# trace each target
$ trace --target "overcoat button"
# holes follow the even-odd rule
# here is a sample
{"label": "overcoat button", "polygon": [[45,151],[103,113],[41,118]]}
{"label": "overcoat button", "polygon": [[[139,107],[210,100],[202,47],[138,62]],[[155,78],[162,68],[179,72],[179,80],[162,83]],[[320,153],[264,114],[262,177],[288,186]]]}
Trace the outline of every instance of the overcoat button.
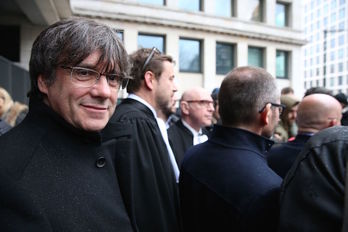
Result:
{"label": "overcoat button", "polygon": [[96,166],[99,168],[101,168],[105,166],[106,164],[106,159],[103,157],[99,157],[96,162]]}

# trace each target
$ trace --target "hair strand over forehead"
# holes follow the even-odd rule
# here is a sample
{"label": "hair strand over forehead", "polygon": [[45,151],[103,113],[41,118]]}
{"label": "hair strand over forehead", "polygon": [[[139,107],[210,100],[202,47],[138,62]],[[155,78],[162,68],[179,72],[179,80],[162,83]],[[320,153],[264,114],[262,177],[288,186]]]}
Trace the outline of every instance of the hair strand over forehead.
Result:
{"label": "hair strand over forehead", "polygon": [[106,72],[115,71],[127,74],[129,69],[128,62],[127,53],[122,43],[118,37],[115,29],[88,19],[78,18],[63,20],[53,24],[41,32],[34,42],[29,65],[31,84],[30,96],[36,96],[41,97],[42,95],[37,86],[37,79],[39,75],[42,75],[47,84],[53,84],[55,77],[55,69],[61,65],[68,66],[76,66],[91,54],[96,51],[100,51],[100,55],[97,65]]}

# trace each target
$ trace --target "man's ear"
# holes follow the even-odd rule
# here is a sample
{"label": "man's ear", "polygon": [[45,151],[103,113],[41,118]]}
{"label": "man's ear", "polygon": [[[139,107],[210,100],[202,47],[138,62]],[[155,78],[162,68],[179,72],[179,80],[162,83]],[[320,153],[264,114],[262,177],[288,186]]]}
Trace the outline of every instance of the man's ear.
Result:
{"label": "man's ear", "polygon": [[263,125],[263,126],[267,126],[269,123],[269,122],[271,115],[272,111],[271,113],[271,104],[267,104],[264,109],[260,114],[260,120]]}
{"label": "man's ear", "polygon": [[46,94],[47,96],[48,92],[48,89],[47,84],[42,75],[40,74],[38,77],[37,81],[38,87],[41,92]]}
{"label": "man's ear", "polygon": [[328,126],[329,127],[331,127],[336,126],[340,124],[340,121],[339,121],[335,118],[331,119],[330,120]]}
{"label": "man's ear", "polygon": [[189,113],[189,110],[188,107],[189,109],[188,102],[184,101],[181,101],[180,106],[181,112],[186,115],[190,114]]}
{"label": "man's ear", "polygon": [[151,90],[153,90],[154,86],[154,82],[156,81],[154,73],[150,71],[147,71],[144,75],[144,80],[145,86]]}

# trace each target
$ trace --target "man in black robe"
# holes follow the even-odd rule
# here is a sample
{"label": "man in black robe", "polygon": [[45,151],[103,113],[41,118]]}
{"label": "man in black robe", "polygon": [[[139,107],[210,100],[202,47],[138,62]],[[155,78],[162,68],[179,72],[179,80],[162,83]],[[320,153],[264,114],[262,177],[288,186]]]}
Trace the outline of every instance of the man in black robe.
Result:
{"label": "man in black robe", "polygon": [[106,130],[110,131],[110,127],[117,123],[122,123],[126,129],[130,131],[130,136],[124,138],[124,143],[128,143],[128,148],[121,153],[117,153],[115,162],[121,190],[129,216],[136,231],[147,232],[162,232],[181,231],[181,223],[179,211],[179,205],[177,183],[179,172],[167,138],[165,122],[159,118],[163,108],[172,106],[176,89],[174,78],[173,61],[170,56],[162,55],[155,49],[141,49],[132,54],[130,58],[133,65],[131,71],[132,78],[127,87],[128,97],[117,108]]}
{"label": "man in black robe", "polygon": [[185,91],[182,96],[180,103],[181,115],[181,120],[179,120],[173,125],[168,129],[168,134],[171,147],[172,146],[175,157],[179,167],[184,157],[185,152],[192,146],[205,142],[208,138],[209,132],[204,128],[211,125],[212,117],[214,111],[213,100],[209,92],[202,88],[198,87],[193,88]]}

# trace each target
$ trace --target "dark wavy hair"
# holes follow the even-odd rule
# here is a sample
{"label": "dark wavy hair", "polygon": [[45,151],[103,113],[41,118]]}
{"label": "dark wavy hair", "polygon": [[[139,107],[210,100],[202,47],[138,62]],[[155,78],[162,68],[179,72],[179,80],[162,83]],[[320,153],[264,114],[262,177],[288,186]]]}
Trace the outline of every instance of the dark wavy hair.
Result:
{"label": "dark wavy hair", "polygon": [[129,69],[128,55],[121,40],[117,37],[117,31],[109,26],[98,23],[92,20],[80,18],[74,18],[57,22],[51,25],[40,33],[33,44],[29,66],[30,77],[31,81],[31,89],[28,95],[31,97],[35,96],[41,98],[44,96],[40,91],[37,84],[38,75],[42,75],[48,85],[53,84],[56,77],[55,72],[58,66],[76,66],[91,54],[96,51],[100,51],[101,55],[98,61],[97,65],[101,65],[102,69],[106,72],[116,71],[122,73],[127,76]]}

